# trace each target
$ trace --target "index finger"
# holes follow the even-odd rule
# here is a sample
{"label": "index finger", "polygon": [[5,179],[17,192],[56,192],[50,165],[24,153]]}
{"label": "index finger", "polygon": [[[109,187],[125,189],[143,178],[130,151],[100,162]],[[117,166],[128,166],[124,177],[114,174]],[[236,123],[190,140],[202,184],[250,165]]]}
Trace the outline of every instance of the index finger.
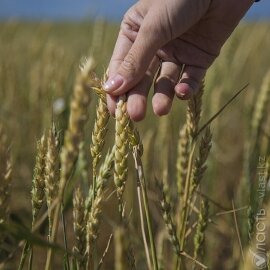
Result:
{"label": "index finger", "polygon": [[109,67],[108,74],[109,78],[113,76],[117,73],[119,67],[123,61],[125,57],[128,53],[133,43],[123,32],[124,31],[120,30],[115,46],[109,65]]}

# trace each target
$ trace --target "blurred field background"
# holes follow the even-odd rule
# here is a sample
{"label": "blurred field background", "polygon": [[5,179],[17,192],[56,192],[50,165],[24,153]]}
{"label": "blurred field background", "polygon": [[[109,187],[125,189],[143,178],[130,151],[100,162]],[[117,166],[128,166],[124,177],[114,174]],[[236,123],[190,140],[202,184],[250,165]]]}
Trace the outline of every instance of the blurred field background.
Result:
{"label": "blurred field background", "polygon": [[[38,23],[9,21],[0,23],[0,122],[4,124],[11,146],[13,169],[12,196],[10,202],[10,219],[29,228],[31,224],[31,198],[30,193],[36,150],[36,142],[50,125],[53,120],[62,135],[67,126],[70,97],[81,59],[92,54],[97,62],[97,75],[102,77],[109,61],[117,34],[118,25],[100,20],[95,22],[67,23]],[[207,169],[200,191],[210,199],[210,209],[213,221],[207,227],[205,250],[203,261],[211,269],[229,270],[240,269],[242,260],[233,213],[214,215],[232,209],[232,200],[236,208],[244,208],[236,213],[244,248],[248,246],[247,230],[248,226],[247,208],[251,202],[247,191],[251,184],[245,179],[246,159],[251,160],[249,164],[252,170],[253,181],[256,181],[256,168],[259,156],[269,157],[270,152],[266,142],[269,138],[270,130],[270,121],[269,90],[263,113],[261,128],[255,138],[251,131],[255,105],[263,83],[270,69],[269,61],[270,57],[270,23],[252,23],[244,22],[234,33],[223,49],[221,54],[206,76],[202,119],[203,123],[213,115],[235,92],[248,83],[248,88],[212,123],[213,143]],[[157,244],[161,242],[164,226],[159,207],[159,199],[156,193],[155,178],[167,177],[173,194],[176,187],[176,164],[178,133],[185,120],[186,102],[175,99],[171,115],[159,118],[154,116],[150,106],[145,120],[137,124],[143,140],[145,150],[143,159],[146,175],[149,183],[151,212],[153,217]],[[142,246],[139,227],[135,176],[131,168],[126,193],[127,213],[132,212],[132,227],[135,248]],[[98,244],[99,255],[104,250],[113,224],[117,221],[117,206],[114,199],[109,198],[104,204],[104,211]],[[87,163],[90,158],[89,147],[94,121],[97,100],[93,92],[89,112],[90,116],[85,131],[85,143],[80,151]],[[21,252],[19,248],[12,258],[4,269],[17,269]],[[112,246],[105,260],[103,269],[113,269],[114,253]],[[72,244],[72,217],[70,213],[71,203],[67,205],[68,235]],[[137,269],[146,269],[143,253],[137,252]],[[255,140],[259,140],[256,154],[251,153],[247,154],[246,147]],[[110,123],[105,149],[111,146],[114,123]],[[35,256],[34,270],[45,260],[45,256]],[[165,242],[164,247],[165,258],[172,258],[171,248]],[[11,251],[18,243],[13,238],[9,244]],[[165,269],[170,269],[170,259],[164,261]],[[80,181],[89,181],[88,176],[84,175]],[[88,174],[90,169],[83,168]],[[162,251],[160,244],[156,248]],[[133,167],[132,160],[128,166]],[[45,235],[41,228],[40,234]],[[43,254],[40,248],[39,254]]]}

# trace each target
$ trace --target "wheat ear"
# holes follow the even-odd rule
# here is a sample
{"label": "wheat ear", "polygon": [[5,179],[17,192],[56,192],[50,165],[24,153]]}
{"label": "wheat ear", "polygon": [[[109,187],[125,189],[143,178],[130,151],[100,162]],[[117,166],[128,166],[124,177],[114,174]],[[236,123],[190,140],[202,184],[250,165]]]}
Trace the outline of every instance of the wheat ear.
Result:
{"label": "wheat ear", "polygon": [[[41,208],[44,201],[45,193],[45,178],[47,146],[47,138],[44,134],[41,139],[37,141],[37,148],[36,161],[34,169],[34,173],[32,183],[31,197],[32,209],[32,231],[35,225],[38,214]],[[29,268],[33,267],[32,266],[33,254],[33,250],[32,246],[30,242],[26,241],[23,249],[20,261],[19,268],[17,269],[23,269],[28,253],[30,252],[29,264]]]}
{"label": "wheat ear", "polygon": [[55,200],[57,197],[58,192],[59,188],[59,142],[57,133],[54,123],[49,131],[47,141],[47,151],[45,164],[45,192],[48,210],[49,228],[49,234],[48,232],[49,239],[51,238],[51,234],[53,221],[53,215],[54,211],[52,209],[52,204]]}
{"label": "wheat ear", "polygon": [[184,190],[184,184],[186,179],[188,163],[189,153],[189,138],[188,131],[186,125],[184,125],[181,129],[179,133],[178,146],[178,150],[176,166],[177,172],[177,179],[178,195],[179,195],[181,199],[183,196]]}
{"label": "wheat ear", "polygon": [[92,199],[93,193],[90,189],[89,194],[85,202],[85,211],[84,215],[87,223],[86,226],[86,253],[88,254],[88,258],[90,258],[92,249],[92,245],[98,236],[99,223],[100,223],[101,204],[104,197],[104,190],[109,179],[111,175],[114,161],[114,149],[110,152],[108,152],[104,162],[100,168],[99,173],[97,177],[97,193],[94,200]]}
{"label": "wheat ear", "polygon": [[204,91],[204,84],[202,81],[200,88],[196,94],[192,96],[190,100],[188,101],[187,114],[186,125],[187,123],[187,129],[190,136],[194,139],[194,138],[197,134],[199,126],[199,122],[201,117],[202,105],[202,98]]}
{"label": "wheat ear", "polygon": [[[185,238],[188,221],[189,203],[191,196],[192,175],[192,171],[197,140],[197,133],[199,128],[199,124],[201,116],[202,106],[202,98],[204,90],[204,84],[202,81],[199,91],[189,100],[187,110],[187,115],[186,120],[187,130],[191,140],[190,144],[190,148],[188,162],[186,178],[185,183],[185,189],[183,198],[182,217],[181,228],[179,225],[179,232],[178,232],[180,243],[180,249],[183,250],[185,245],[186,237]],[[180,266],[182,262],[180,257]]]}
{"label": "wheat ear", "polygon": [[196,228],[196,232],[194,236],[194,257],[196,260],[199,256],[203,256],[203,250],[204,252],[203,246],[205,242],[205,232],[208,224],[209,210],[209,205],[208,200],[203,200],[201,203],[201,209],[199,215],[198,223]]}
{"label": "wheat ear", "polygon": [[45,192],[44,193],[45,185],[45,166],[46,162],[47,144],[47,140],[45,135],[43,135],[41,139],[37,142],[37,149],[36,160],[32,184],[31,198],[32,206],[32,227],[33,227],[37,217],[39,211],[42,206],[44,200],[44,196]]}
{"label": "wheat ear", "polygon": [[204,134],[200,142],[199,149],[199,153],[197,158],[195,158],[193,166],[192,179],[192,190],[191,194],[193,194],[193,193],[201,181],[205,172],[207,168],[206,162],[210,152],[212,144],[211,145],[212,139],[212,135],[209,125],[205,130]]}
{"label": "wheat ear", "polygon": [[[97,177],[97,185],[96,189],[98,194],[100,194],[103,192],[104,188],[106,185],[108,180],[112,174],[112,169],[114,162],[114,155],[115,147],[110,151],[108,152],[103,163],[100,168]],[[87,216],[92,206],[93,196],[92,187],[90,187],[88,194],[88,195],[85,200],[85,216]]]}
{"label": "wheat ear", "polygon": [[260,132],[264,117],[266,115],[267,105],[270,99],[270,70],[265,76],[256,102],[252,118],[251,125],[251,129],[252,131],[251,136],[253,141],[255,140],[256,142],[257,138],[257,137]]}
{"label": "wheat ear", "polygon": [[[64,192],[66,184],[70,176],[72,169],[77,158],[79,153],[79,146],[83,138],[84,127],[88,118],[88,107],[90,103],[90,88],[96,84],[96,83],[93,79],[92,73],[94,68],[94,63],[93,59],[88,59],[88,60],[81,69],[81,72],[77,75],[75,84],[73,92],[73,96],[71,102],[71,109],[69,119],[69,123],[68,128],[65,134],[64,143],[60,156],[61,169],[60,176],[59,191],[57,199],[58,203],[55,210],[54,217],[51,240],[53,242],[55,241],[59,223],[59,217],[62,201],[64,196]],[[47,270],[51,269],[52,257],[52,249],[50,249],[47,255],[47,257],[45,269]]]}
{"label": "wheat ear", "polygon": [[91,50],[91,54],[95,56],[95,59],[100,59],[102,55],[102,51],[104,43],[104,36],[106,28],[106,21],[102,20],[97,20],[94,22],[92,38]]}
{"label": "wheat ear", "polygon": [[[101,156],[101,151],[102,151],[105,139],[105,136],[107,132],[107,126],[109,118],[109,112],[106,104],[100,97],[96,110],[96,117],[92,134],[92,142],[90,148],[91,155],[93,160],[93,176],[95,179],[97,171],[97,166],[100,160]],[[95,191],[95,186],[94,189]]]}
{"label": "wheat ear", "polygon": [[115,152],[114,175],[114,180],[117,190],[117,195],[119,202],[119,208],[120,216],[122,216],[123,207],[123,203],[122,199],[127,178],[128,174],[128,164],[127,166],[128,158],[128,150],[129,152],[128,145],[129,147],[128,140],[128,128],[129,118],[127,112],[127,106],[126,102],[125,97],[120,97],[117,106],[115,116],[116,116],[115,133]]}
{"label": "wheat ear", "polygon": [[181,246],[184,242],[180,242],[178,237],[177,234],[177,228],[172,216],[173,211],[172,210],[169,193],[168,191],[168,187],[162,183],[158,183],[158,185],[162,195],[161,198],[161,205],[164,222],[165,222],[169,237],[169,239],[172,244],[173,245],[176,256],[176,264],[175,269],[179,269],[179,266],[181,266],[181,260],[183,256],[193,261],[198,265],[202,265],[200,262],[196,261],[196,257],[195,259],[187,255],[183,250]]}
{"label": "wheat ear", "polygon": [[75,236],[75,244],[73,248],[73,252],[77,257],[77,269],[85,269],[85,264],[86,238],[86,223],[84,213],[85,208],[83,195],[80,187],[78,187],[75,191],[73,197],[73,225]]}
{"label": "wheat ear", "polygon": [[169,200],[168,187],[165,187],[163,183],[158,183],[158,186],[160,190],[162,196],[161,197],[161,206],[163,218],[166,225],[169,237],[169,239],[173,246],[175,250],[177,256],[179,256],[181,251],[180,248],[180,244],[179,240],[177,236],[176,226],[173,220],[172,215],[172,211],[171,204]]}
{"label": "wheat ear", "polygon": [[134,148],[133,150],[134,146],[138,152],[138,154],[141,158],[143,155],[144,151],[144,147],[140,137],[139,131],[138,130],[134,125],[132,121],[129,121],[127,131],[128,129],[128,139],[130,147],[133,152]]}

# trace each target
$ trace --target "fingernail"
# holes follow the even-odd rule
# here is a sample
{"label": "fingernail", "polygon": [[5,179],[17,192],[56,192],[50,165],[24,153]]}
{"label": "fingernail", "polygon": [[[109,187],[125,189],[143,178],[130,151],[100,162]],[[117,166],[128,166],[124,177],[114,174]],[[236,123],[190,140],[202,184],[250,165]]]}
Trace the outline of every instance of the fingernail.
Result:
{"label": "fingernail", "polygon": [[188,99],[192,96],[192,92],[193,92],[191,88],[188,84],[184,83],[179,83],[181,84],[176,85],[175,90],[177,97],[183,100],[187,100]]}
{"label": "fingernail", "polygon": [[122,76],[120,75],[115,75],[115,76],[107,81],[104,85],[104,90],[107,92],[111,92],[117,90],[124,82],[124,80]]}
{"label": "fingernail", "polygon": [[191,98],[192,94],[193,93],[180,93],[178,97],[183,100],[187,100]]}
{"label": "fingernail", "polygon": [[182,93],[179,93],[178,96],[180,99],[185,100],[186,98],[186,94]]}

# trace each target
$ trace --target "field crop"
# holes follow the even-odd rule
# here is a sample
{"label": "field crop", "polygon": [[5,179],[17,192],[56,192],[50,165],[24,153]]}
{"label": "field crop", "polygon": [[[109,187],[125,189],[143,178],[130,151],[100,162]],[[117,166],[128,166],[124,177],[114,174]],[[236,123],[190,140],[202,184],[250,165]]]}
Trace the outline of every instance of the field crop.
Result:
{"label": "field crop", "polygon": [[38,23],[9,21],[0,24],[0,269],[137,269],[141,270],[194,269],[235,270],[268,269],[270,261],[270,199],[270,61],[270,27],[268,23],[242,23],[224,47],[220,56],[208,72],[197,94],[188,101],[175,100],[170,114],[159,118],[153,114],[150,104],[145,120],[137,124],[130,120],[126,110],[126,96],[119,97],[115,117],[109,114],[102,84],[106,77],[106,70],[118,31],[118,26],[104,21],[73,23]]}

